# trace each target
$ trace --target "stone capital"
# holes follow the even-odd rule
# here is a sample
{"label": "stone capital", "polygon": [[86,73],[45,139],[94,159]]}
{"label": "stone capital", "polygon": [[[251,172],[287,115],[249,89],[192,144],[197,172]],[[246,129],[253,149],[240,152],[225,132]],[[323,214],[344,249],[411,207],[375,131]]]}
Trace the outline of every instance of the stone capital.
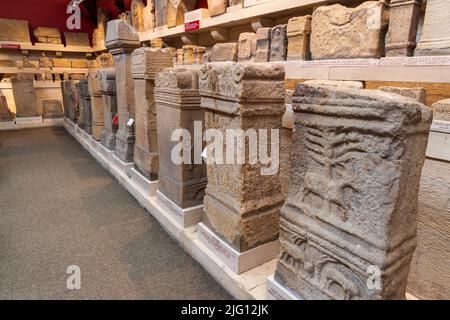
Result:
{"label": "stone capital", "polygon": [[103,69],[99,69],[97,75],[98,78],[100,83],[100,90],[102,94],[109,95],[115,95],[116,93],[115,71],[115,69],[113,68],[105,68]]}
{"label": "stone capital", "polygon": [[105,47],[109,50],[111,54],[116,55],[124,53],[130,53],[134,50],[140,47],[140,42],[138,34],[134,31],[133,27],[123,20],[113,20],[108,22],[107,27],[107,33],[105,41]]}
{"label": "stone capital", "polygon": [[153,80],[158,72],[159,72],[165,68],[173,67],[173,62],[172,55],[169,49],[165,48],[165,49],[145,47],[141,47],[133,52],[131,56],[132,71],[132,75],[134,79],[148,79]]}

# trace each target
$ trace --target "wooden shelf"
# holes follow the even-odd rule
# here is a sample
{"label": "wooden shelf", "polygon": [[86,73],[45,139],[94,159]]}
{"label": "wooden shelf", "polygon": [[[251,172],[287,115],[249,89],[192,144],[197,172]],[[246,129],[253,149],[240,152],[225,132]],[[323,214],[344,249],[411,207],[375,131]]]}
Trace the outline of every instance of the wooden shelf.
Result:
{"label": "wooden shelf", "polygon": [[21,48],[0,48],[3,50],[19,50],[42,51],[65,52],[86,53],[93,53],[94,49],[89,46],[65,46],[61,44],[51,44],[37,43],[35,44],[24,42],[4,41],[0,41],[0,45],[17,45]]}
{"label": "wooden shelf", "polygon": [[61,74],[65,73],[76,74],[87,74],[88,72],[88,68],[66,68],[56,67],[51,70],[43,70],[36,68],[27,68],[19,69],[15,67],[0,67],[0,74],[9,74],[26,73],[30,73],[35,74],[44,72],[48,71],[55,74]]}
{"label": "wooden shelf", "polygon": [[[269,18],[291,13],[296,10],[321,5],[325,3],[337,2],[338,1],[316,0],[273,0],[268,2],[264,2],[247,7],[234,11],[229,12],[216,16],[203,19],[200,20],[200,28],[194,31],[190,31],[187,33],[198,33],[207,32],[214,28],[222,27],[227,28],[244,25],[250,23],[260,17],[265,17]],[[148,41],[154,38],[165,38],[180,37],[185,33],[183,24],[172,28],[163,28],[158,30],[141,32],[139,34],[141,41]],[[341,0],[340,3],[351,2],[349,1]]]}

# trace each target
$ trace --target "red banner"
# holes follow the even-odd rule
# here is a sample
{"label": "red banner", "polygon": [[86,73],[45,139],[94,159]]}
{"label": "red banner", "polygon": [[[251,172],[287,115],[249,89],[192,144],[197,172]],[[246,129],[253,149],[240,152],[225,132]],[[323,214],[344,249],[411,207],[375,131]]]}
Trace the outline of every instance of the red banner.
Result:
{"label": "red banner", "polygon": [[186,23],[185,24],[185,32],[186,32],[199,29],[200,27],[200,21],[198,20],[194,21]]}
{"label": "red banner", "polygon": [[0,48],[5,49],[19,49],[22,47],[18,44],[2,44],[1,43]]}

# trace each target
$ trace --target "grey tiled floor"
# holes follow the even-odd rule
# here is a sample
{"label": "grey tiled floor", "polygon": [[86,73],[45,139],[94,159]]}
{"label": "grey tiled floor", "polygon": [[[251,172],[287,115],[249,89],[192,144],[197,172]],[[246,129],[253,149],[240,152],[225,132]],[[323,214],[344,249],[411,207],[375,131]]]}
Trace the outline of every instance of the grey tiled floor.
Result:
{"label": "grey tiled floor", "polygon": [[[227,299],[231,298],[207,272],[175,243],[149,214],[139,206],[132,196],[111,176],[62,128],[49,128],[18,131],[0,132],[0,299]],[[67,290],[66,282],[69,275],[65,272],[70,264],[81,267],[81,290]]]}

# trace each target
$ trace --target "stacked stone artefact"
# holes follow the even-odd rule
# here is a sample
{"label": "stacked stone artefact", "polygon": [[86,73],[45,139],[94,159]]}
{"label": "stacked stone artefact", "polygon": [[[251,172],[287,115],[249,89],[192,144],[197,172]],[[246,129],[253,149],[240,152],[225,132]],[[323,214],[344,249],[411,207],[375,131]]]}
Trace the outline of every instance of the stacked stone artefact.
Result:
{"label": "stacked stone artefact", "polygon": [[8,107],[6,97],[0,93],[0,122],[7,121],[12,121],[12,116],[10,111]]}
{"label": "stacked stone artefact", "polygon": [[111,19],[111,15],[110,11],[104,8],[99,7],[97,10],[97,27],[93,32],[92,38],[94,48],[96,46],[98,46],[103,47],[106,35],[107,25],[108,21]]}
{"label": "stacked stone artefact", "polygon": [[60,29],[56,28],[39,27],[33,30],[34,35],[40,44],[41,43],[58,44],[62,44],[61,35],[59,30]]}
{"label": "stacked stone artefact", "polygon": [[310,46],[312,59],[333,59],[356,58],[380,58],[384,52],[384,39],[389,20],[388,13],[389,11],[384,1],[368,1],[355,8],[348,8],[338,4],[327,6],[322,6],[314,10],[312,17],[312,29]]}
{"label": "stacked stone artefact", "polygon": [[[183,217],[183,209],[188,209],[200,206],[203,202],[204,192],[207,183],[206,168],[201,159],[201,151],[202,145],[200,136],[200,150],[189,147],[186,155],[181,156],[191,157],[189,162],[179,162],[171,156],[173,151],[180,142],[171,140],[175,130],[185,130],[192,138],[192,143],[195,137],[194,126],[200,124],[200,135],[203,135],[202,126],[204,119],[204,112],[200,105],[200,96],[198,90],[198,77],[200,66],[194,65],[167,69],[159,73],[155,79],[155,98],[157,110],[158,143],[159,161],[159,189],[156,196],[163,203],[171,202],[176,206],[174,211],[180,216],[179,220],[185,227],[199,222],[202,212],[201,208],[194,213],[192,217]],[[184,143],[188,143],[188,137],[183,137]]]}
{"label": "stacked stone artefact", "polygon": [[[279,232],[279,211],[283,203],[283,199],[279,177],[279,133],[285,108],[284,69],[282,65],[269,63],[241,63],[224,62],[207,64],[202,71],[199,83],[200,93],[202,97],[202,107],[205,111],[205,130],[213,129],[223,135],[224,146],[220,145],[215,149],[212,144],[207,146],[207,172],[208,182],[204,203],[205,214],[203,221],[206,226],[235,250],[241,253],[276,240]],[[256,157],[249,152],[251,145],[254,147],[259,142],[258,150],[270,150],[272,161],[263,161],[260,153]],[[232,141],[224,139],[231,133]],[[252,139],[252,132],[259,136]],[[245,140],[247,133],[250,138]]]}
{"label": "stacked stone artefact", "polygon": [[416,218],[419,183],[432,116],[430,109],[411,99],[387,92],[345,88],[298,85],[293,98],[294,123],[291,184],[288,197],[281,211],[280,234],[281,249],[274,280],[296,292],[304,299],[405,299],[405,292],[410,263],[416,244]]}
{"label": "stacked stone artefact", "polygon": [[420,8],[422,4],[422,0],[392,0],[390,3],[390,9],[389,28],[386,39],[387,39],[386,48],[386,56],[412,56],[416,45],[416,36],[419,22]]}
{"label": "stacked stone artefact", "polygon": [[135,105],[135,133],[136,139],[134,147],[134,164],[138,171],[146,177],[156,181],[159,172],[158,157],[158,139],[156,109],[155,96],[154,98],[155,85],[154,81],[156,74],[166,68],[173,67],[173,63],[171,54],[169,50],[165,49],[143,47],[134,51],[131,58],[132,64],[132,73],[134,81]]}
{"label": "stacked stone artefact", "polygon": [[450,2],[446,0],[427,0],[427,4],[426,9],[422,35],[414,54],[420,56],[425,55],[450,55]]}
{"label": "stacked stone artefact", "polygon": [[119,124],[118,130],[116,134],[116,143],[115,154],[120,160],[127,163],[133,161],[133,152],[135,139],[134,132],[134,124],[135,110],[134,87],[134,83],[131,72],[131,53],[136,49],[140,47],[140,43],[138,35],[131,26],[123,20],[113,20],[108,23],[108,30],[105,42],[106,47],[113,56],[115,61],[116,77],[117,104]]}
{"label": "stacked stone artefact", "polygon": [[75,85],[77,98],[78,98],[78,110],[76,120],[78,127],[82,129],[85,125],[84,118],[84,109],[83,111],[84,105],[81,97],[81,93],[82,89],[81,90],[82,85],[81,81],[84,79],[80,79]]}
{"label": "stacked stone artefact", "polygon": [[18,73],[13,78],[12,76],[11,81],[16,108],[16,118],[29,117],[35,117],[40,116],[37,109],[35,91],[33,86],[34,76],[33,74]]}
{"label": "stacked stone artefact", "polygon": [[296,17],[289,19],[286,30],[288,39],[287,60],[310,60],[310,52],[309,45],[310,41],[311,25],[311,21],[312,17],[308,15],[309,16]]}
{"label": "stacked stone artefact", "polygon": [[239,39],[238,60],[239,61],[245,61],[254,60],[256,52],[257,41],[257,37],[255,33],[245,32],[240,34]]}
{"label": "stacked stone artefact", "polygon": [[79,94],[80,114],[83,114],[80,118],[81,125],[79,125],[84,131],[90,135],[92,134],[92,117],[91,98],[89,90],[88,81],[84,79],[79,81],[79,90],[80,90]]}
{"label": "stacked stone artefact", "polygon": [[264,27],[260,28],[256,31],[256,43],[257,41],[256,47],[255,62],[265,62],[270,61],[271,38],[272,28]]}
{"label": "stacked stone artefact", "polygon": [[419,102],[423,104],[426,104],[427,94],[425,89],[420,87],[412,88],[395,87],[391,86],[383,86],[378,88],[378,90],[397,94],[410,98]]}
{"label": "stacked stone artefact", "polygon": [[97,141],[101,141],[103,131],[104,123],[104,110],[103,95],[101,91],[99,78],[97,72],[95,71],[87,79],[88,83],[88,87],[91,103],[92,125],[92,138]]}
{"label": "stacked stone artefact", "polygon": [[283,25],[279,25],[273,28],[271,32],[271,44],[270,57],[270,61],[282,61],[286,60],[287,56],[288,45],[287,30],[287,25],[285,24]]}
{"label": "stacked stone artefact", "polygon": [[104,109],[103,113],[104,117],[104,123],[101,140],[102,145],[106,148],[111,151],[115,151],[116,137],[116,133],[117,129],[113,122],[114,117],[117,113],[117,107],[115,69],[113,68],[103,68],[98,71],[98,78],[100,82],[100,90],[102,94],[103,103]]}
{"label": "stacked stone artefact", "polygon": [[132,0],[131,5],[131,19],[133,28],[137,31],[140,32],[144,31],[144,10],[145,6],[142,0]]}

